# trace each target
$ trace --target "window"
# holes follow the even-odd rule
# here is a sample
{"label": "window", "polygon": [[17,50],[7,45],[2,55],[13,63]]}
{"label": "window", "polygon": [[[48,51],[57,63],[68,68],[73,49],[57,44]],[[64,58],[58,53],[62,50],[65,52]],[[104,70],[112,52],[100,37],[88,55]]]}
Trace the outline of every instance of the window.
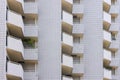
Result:
{"label": "window", "polygon": [[74,38],[73,41],[75,43],[80,43],[80,37],[76,37],[78,38]]}
{"label": "window", "polygon": [[75,64],[79,64],[80,62],[80,57],[74,56],[73,59],[73,63]]}
{"label": "window", "polygon": [[80,4],[80,0],[73,0],[73,3],[76,4]]}

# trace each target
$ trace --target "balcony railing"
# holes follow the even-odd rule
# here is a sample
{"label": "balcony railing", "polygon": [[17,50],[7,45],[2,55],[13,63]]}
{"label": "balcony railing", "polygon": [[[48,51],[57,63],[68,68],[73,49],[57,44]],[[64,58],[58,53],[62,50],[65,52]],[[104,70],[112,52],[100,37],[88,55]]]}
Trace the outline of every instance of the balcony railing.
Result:
{"label": "balcony railing", "polygon": [[24,79],[27,80],[38,80],[38,76],[37,72],[24,72]]}
{"label": "balcony railing", "polygon": [[113,78],[112,77],[111,70],[108,70],[104,68],[104,78],[109,80]]}
{"label": "balcony railing", "polygon": [[37,2],[25,2],[24,5],[25,3],[24,13],[29,14],[38,14],[38,9]]}
{"label": "balcony railing", "polygon": [[84,10],[84,6],[80,4],[75,4],[73,5],[73,9],[72,13],[80,16],[83,16]]}
{"label": "balcony railing", "polygon": [[111,61],[111,55],[112,55],[110,51],[104,49],[104,59],[110,61]]}
{"label": "balcony railing", "polygon": [[119,41],[117,40],[112,40],[112,44],[111,42],[109,49],[110,47],[110,50],[116,52],[119,48]]}
{"label": "balcony railing", "polygon": [[69,13],[65,11],[62,11],[62,13],[61,17],[63,22],[69,25],[73,25],[73,18],[72,14]]}
{"label": "balcony railing", "polygon": [[71,77],[64,76],[63,75],[62,80],[73,80]]}
{"label": "balcony railing", "polygon": [[28,25],[25,25],[25,29],[24,36],[27,37],[33,37],[37,38],[38,36],[38,27],[36,26],[30,25],[32,26]]}
{"label": "balcony railing", "polygon": [[111,24],[111,15],[104,11],[103,14],[103,18],[104,22],[109,23],[107,24]]}
{"label": "balcony railing", "polygon": [[117,34],[119,30],[119,26],[120,24],[118,23],[112,23],[109,30],[114,33]]}
{"label": "balcony railing", "polygon": [[112,41],[111,38],[111,33],[108,32],[104,30],[103,33],[104,37],[104,41],[105,41],[109,43],[113,42]]}
{"label": "balcony railing", "polygon": [[112,79],[115,80],[119,79],[119,76],[117,75],[112,75]]}
{"label": "balcony railing", "polygon": [[70,56],[66,56],[68,55],[63,54],[62,59],[62,64],[65,66],[69,67],[73,67],[73,58]]}
{"label": "balcony railing", "polygon": [[[23,60],[24,56],[24,49],[23,44],[21,40],[22,39],[13,38],[15,37],[8,36],[7,39],[7,52],[9,56],[11,59],[12,60],[18,61],[21,60],[19,61]],[[13,57],[14,56],[16,57]]]}
{"label": "balcony railing", "polygon": [[17,78],[21,78],[19,79],[23,80],[23,74],[24,72],[21,64],[15,63],[9,61],[7,64],[7,73],[6,71],[7,75],[8,78],[12,76],[15,76],[11,78],[13,78],[13,80]]}
{"label": "balcony railing", "polygon": [[67,2],[71,4],[73,4],[73,0],[64,0]]}
{"label": "balcony railing", "polygon": [[74,36],[76,36],[83,37],[84,31],[84,25],[82,24],[74,24],[73,27],[73,31],[72,32]]}
{"label": "balcony railing", "polygon": [[116,67],[120,66],[119,65],[120,60],[119,62],[120,59],[118,58],[112,58],[110,65],[111,66]]}
{"label": "balcony railing", "polygon": [[23,37],[24,29],[24,27],[23,20],[21,15],[12,11],[8,10],[7,15],[7,26],[11,34],[15,35],[19,37]]}
{"label": "balcony railing", "polygon": [[82,44],[75,43],[77,44],[74,43],[72,54],[75,55],[83,55],[84,51],[84,45]]}
{"label": "balcony railing", "polygon": [[103,0],[104,2],[110,5],[111,5],[111,0]]}
{"label": "balcony railing", "polygon": [[25,53],[24,59],[26,60],[33,61],[37,61],[38,59],[38,49],[24,49],[24,55]]}
{"label": "balcony railing", "polygon": [[72,46],[73,46],[73,36],[68,34],[64,32],[62,34],[62,42],[67,45]]}
{"label": "balcony railing", "polygon": [[109,12],[113,17],[117,17],[119,13],[119,6],[117,5],[112,5],[110,9],[110,12]]}
{"label": "balcony railing", "polygon": [[84,64],[73,64],[73,74],[76,75],[80,75],[78,76],[83,75],[84,71]]}

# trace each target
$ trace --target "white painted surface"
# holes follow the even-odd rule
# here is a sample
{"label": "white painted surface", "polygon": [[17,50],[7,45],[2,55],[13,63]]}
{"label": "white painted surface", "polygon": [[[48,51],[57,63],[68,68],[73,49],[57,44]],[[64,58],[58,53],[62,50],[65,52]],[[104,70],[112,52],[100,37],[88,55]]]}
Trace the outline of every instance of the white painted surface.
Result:
{"label": "white painted surface", "polygon": [[104,78],[111,79],[112,79],[112,75],[111,71],[104,68]]}
{"label": "white painted surface", "polygon": [[63,43],[67,44],[71,46],[73,46],[73,36],[68,34],[64,32],[62,34],[62,39]]}
{"label": "white painted surface", "polygon": [[64,0],[70,3],[71,4],[73,4],[73,0]]}
{"label": "white painted surface", "polygon": [[71,25],[73,25],[73,18],[72,14],[69,13],[65,11],[62,11],[62,20],[67,23]]}
{"label": "white painted surface", "polygon": [[104,2],[110,5],[111,5],[111,0],[104,0]]}
{"label": "white painted surface", "polygon": [[24,79],[27,80],[38,80],[38,76],[37,72],[24,72]]}
{"label": "white painted surface", "polygon": [[31,37],[38,37],[38,27],[36,26],[30,25],[32,26],[28,25],[29,26],[25,25],[25,27],[24,36]]}
{"label": "white painted surface", "polygon": [[24,58],[24,49],[23,44],[21,40],[22,39],[13,38],[15,37],[8,36],[7,40],[8,38],[8,42],[6,43],[8,43],[7,48],[9,48],[22,53],[22,54]]}
{"label": "white painted surface", "polygon": [[25,56],[24,55],[25,60],[38,60],[38,49],[24,49],[24,54]]}
{"label": "white painted surface", "polygon": [[112,53],[109,51],[104,49],[104,59],[106,59],[111,61],[111,57]]}
{"label": "white painted surface", "polygon": [[23,20],[21,15],[12,11],[8,10],[8,12],[7,16],[8,14],[7,19],[8,19],[7,22],[11,24],[16,25],[16,26],[21,28],[24,34],[24,27]]}
{"label": "white painted surface", "polygon": [[104,30],[103,32],[104,36],[104,40],[111,42],[112,42],[111,39],[111,33],[108,32]]}
{"label": "white painted surface", "polygon": [[73,80],[71,77],[63,76],[63,79],[61,80]]}
{"label": "white painted surface", "polygon": [[63,58],[62,62],[63,60],[62,64],[66,66],[73,67],[73,60],[72,56],[68,56],[64,54],[63,53],[63,57],[62,60]]}
{"label": "white painted surface", "polygon": [[106,22],[111,23],[111,15],[108,13],[104,11],[103,14],[103,20]]}
{"label": "white painted surface", "polygon": [[11,62],[6,63],[8,64],[7,67],[7,74],[8,74],[20,77],[23,79],[23,75],[24,71],[23,70],[22,65],[14,62],[15,63]]}
{"label": "white painted surface", "polygon": [[37,2],[25,2],[24,4],[25,8],[24,9],[24,13],[26,13],[37,14],[38,13],[38,9]]}

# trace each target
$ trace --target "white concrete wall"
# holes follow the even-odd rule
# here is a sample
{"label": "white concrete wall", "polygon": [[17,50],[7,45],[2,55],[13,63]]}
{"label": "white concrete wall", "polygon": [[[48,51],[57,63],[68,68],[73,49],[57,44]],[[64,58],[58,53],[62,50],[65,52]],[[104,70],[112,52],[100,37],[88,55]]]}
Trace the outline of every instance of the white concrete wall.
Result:
{"label": "white concrete wall", "polygon": [[63,10],[62,13],[62,20],[67,23],[71,25],[73,25],[73,18],[72,14],[69,13]]}
{"label": "white concrete wall", "polygon": [[72,56],[70,56],[63,54],[62,58],[63,60],[62,59],[62,64],[69,67],[73,67],[73,60]]}
{"label": "white concrete wall", "polygon": [[85,45],[84,46],[84,57],[83,55],[84,61],[84,68],[85,72],[83,78],[80,79],[82,80],[103,80],[103,74],[104,76],[103,71],[103,13],[102,15],[103,11],[103,1],[101,0],[90,0],[88,3],[88,0],[84,0],[84,15],[83,19],[84,23],[85,31],[83,39]]}
{"label": "white concrete wall", "polygon": [[21,14],[16,13],[12,11],[8,10],[8,14],[7,18],[8,16],[7,20],[8,18],[7,22],[21,28],[24,34],[24,27],[23,20]]}
{"label": "white concrete wall", "polygon": [[10,62],[6,63],[8,64],[7,67],[7,74],[15,76],[20,77],[23,79],[23,74],[24,72],[21,64]]}
{"label": "white concrete wall", "polygon": [[39,80],[61,80],[61,0],[49,0],[51,1],[45,0],[40,0],[38,1],[39,7],[39,19],[38,21],[39,25],[38,29],[39,27],[39,44],[38,42],[39,51],[38,55],[39,59],[38,64]]}
{"label": "white concrete wall", "polygon": [[1,0],[0,3],[0,11],[1,9],[0,14],[0,53],[1,51],[0,56],[0,80],[6,80],[6,0]]}
{"label": "white concrete wall", "polygon": [[73,46],[73,36],[68,34],[64,32],[62,33],[62,37],[63,41],[62,39],[63,43],[64,43],[68,45]]}

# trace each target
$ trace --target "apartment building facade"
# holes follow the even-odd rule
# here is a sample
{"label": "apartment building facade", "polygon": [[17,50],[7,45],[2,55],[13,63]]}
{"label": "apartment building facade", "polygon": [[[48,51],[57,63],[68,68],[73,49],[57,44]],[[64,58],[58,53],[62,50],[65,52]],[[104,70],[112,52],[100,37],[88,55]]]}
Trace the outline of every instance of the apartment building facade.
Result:
{"label": "apartment building facade", "polygon": [[120,49],[119,45],[120,37],[120,28],[119,30],[120,22],[120,0],[1,0],[0,5],[0,53],[0,80],[120,80]]}

